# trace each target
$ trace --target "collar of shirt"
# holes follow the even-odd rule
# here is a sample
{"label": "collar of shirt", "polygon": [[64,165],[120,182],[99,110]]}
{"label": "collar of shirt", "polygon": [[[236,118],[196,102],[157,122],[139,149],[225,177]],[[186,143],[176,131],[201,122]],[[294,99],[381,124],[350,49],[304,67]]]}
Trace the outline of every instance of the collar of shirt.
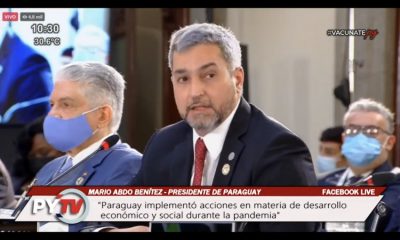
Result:
{"label": "collar of shirt", "polygon": [[[236,106],[230,114],[219,126],[209,133],[202,137],[207,149],[206,159],[204,168],[207,170],[203,174],[203,185],[211,185],[215,172],[220,153],[221,153],[224,142],[231,123],[239,105],[240,98]],[[195,149],[195,144],[198,138],[200,137],[193,128],[193,149]],[[192,177],[193,179],[193,172]]]}
{"label": "collar of shirt", "polygon": [[[349,179],[354,176],[355,176],[354,172],[350,169],[352,168],[347,167],[345,171],[343,173],[341,177],[338,182],[337,186],[343,186],[347,181]],[[368,176],[372,173],[372,170],[365,172],[362,174],[361,175],[362,178],[364,178]]]}
{"label": "collar of shirt", "polygon": [[114,135],[114,133],[112,133],[108,135],[97,141],[86,148],[79,152],[76,156],[72,157],[69,154],[68,156],[72,158],[72,165],[74,166],[86,158],[91,154],[97,150],[105,139],[112,135]]}
{"label": "collar of shirt", "polygon": [[[347,179],[351,178],[351,177],[355,176],[354,172],[350,169],[352,168],[347,168],[348,172]],[[364,178],[368,176],[372,173],[372,170],[365,172],[360,175],[360,177]]]}

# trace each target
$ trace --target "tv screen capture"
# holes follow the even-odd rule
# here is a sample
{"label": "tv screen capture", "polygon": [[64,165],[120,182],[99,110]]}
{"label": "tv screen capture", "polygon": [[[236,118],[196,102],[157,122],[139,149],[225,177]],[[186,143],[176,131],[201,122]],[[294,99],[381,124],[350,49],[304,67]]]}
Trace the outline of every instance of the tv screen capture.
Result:
{"label": "tv screen capture", "polygon": [[104,232],[185,232],[192,238],[195,232],[290,232],[315,233],[322,238],[334,232],[364,234],[368,232],[400,232],[400,135],[398,127],[400,111],[399,22],[400,10],[393,8],[140,8],[0,8],[0,233],[37,232],[92,232],[99,236]]}

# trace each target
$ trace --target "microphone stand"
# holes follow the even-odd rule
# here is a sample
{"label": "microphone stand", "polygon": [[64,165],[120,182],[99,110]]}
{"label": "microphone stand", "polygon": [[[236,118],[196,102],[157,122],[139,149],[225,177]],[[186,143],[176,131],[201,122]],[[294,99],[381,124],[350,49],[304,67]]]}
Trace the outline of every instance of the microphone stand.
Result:
{"label": "microphone stand", "polygon": [[29,191],[36,182],[38,180],[35,178],[29,185],[25,191],[22,194],[16,205],[16,207],[14,211],[11,216],[14,217],[16,217],[21,211],[24,208],[28,201],[26,201],[26,196]]}
{"label": "microphone stand", "polygon": [[60,174],[53,179],[44,186],[49,186],[58,180],[66,175],[74,169],[76,168],[88,160],[92,157],[97,153],[103,149],[99,148],[94,152],[92,153],[80,162],[74,166],[73,166],[64,172]]}

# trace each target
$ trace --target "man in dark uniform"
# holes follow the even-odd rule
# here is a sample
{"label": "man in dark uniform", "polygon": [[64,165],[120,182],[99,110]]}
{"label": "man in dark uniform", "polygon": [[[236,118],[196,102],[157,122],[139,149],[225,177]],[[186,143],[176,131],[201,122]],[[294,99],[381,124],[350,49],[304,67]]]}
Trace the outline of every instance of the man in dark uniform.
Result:
{"label": "man in dark uniform", "polygon": [[[392,167],[388,161],[388,157],[395,144],[396,138],[393,134],[394,130],[394,117],[392,112],[380,103],[370,99],[360,99],[350,105],[349,109],[344,116],[344,122],[345,130],[343,134],[344,140],[341,151],[349,163],[349,167],[334,172],[319,180],[319,185],[326,186],[332,185],[335,186],[342,186],[353,185],[357,182],[373,174],[381,172],[388,172],[392,170]],[[400,200],[400,182],[390,182],[384,185],[387,187],[382,200],[385,203],[391,208],[395,207],[396,202]],[[374,214],[370,214],[365,223],[360,223],[355,231],[362,230],[367,231],[371,230],[372,221]],[[339,231],[343,230],[339,223],[326,223],[326,229],[334,231]],[[383,230],[384,226],[380,226],[379,230]]]}

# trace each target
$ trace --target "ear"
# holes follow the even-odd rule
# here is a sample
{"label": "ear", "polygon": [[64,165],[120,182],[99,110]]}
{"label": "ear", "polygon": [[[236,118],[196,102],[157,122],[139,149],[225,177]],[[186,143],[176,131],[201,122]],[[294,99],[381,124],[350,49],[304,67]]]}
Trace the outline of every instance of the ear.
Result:
{"label": "ear", "polygon": [[242,67],[236,67],[233,72],[233,76],[235,80],[235,86],[237,90],[239,93],[243,91],[244,77],[244,71]]}
{"label": "ear", "polygon": [[97,128],[105,128],[110,126],[112,119],[113,111],[111,107],[112,106],[106,105],[100,109],[99,114],[97,120],[98,120],[97,124]]}
{"label": "ear", "polygon": [[390,135],[388,138],[388,139],[384,147],[389,151],[391,151],[392,150],[394,146],[396,141],[396,137],[394,135]]}
{"label": "ear", "polygon": [[345,136],[344,131],[341,135],[342,139],[342,143],[344,143],[345,139]]}

